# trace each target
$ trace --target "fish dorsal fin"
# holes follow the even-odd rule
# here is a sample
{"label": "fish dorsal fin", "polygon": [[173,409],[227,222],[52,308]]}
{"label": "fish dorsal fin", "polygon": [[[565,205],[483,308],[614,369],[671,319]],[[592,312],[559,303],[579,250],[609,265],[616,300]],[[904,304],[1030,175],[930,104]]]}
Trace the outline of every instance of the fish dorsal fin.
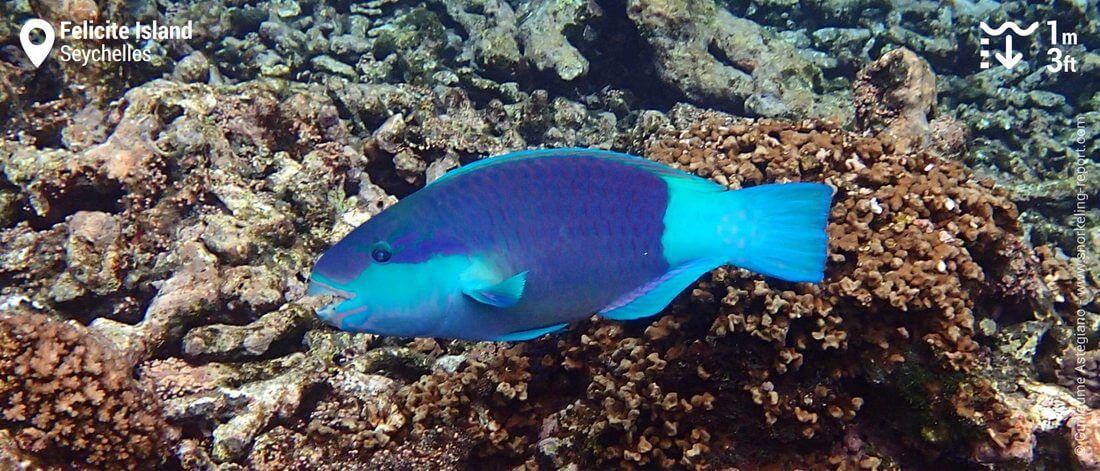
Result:
{"label": "fish dorsal fin", "polygon": [[549,333],[557,332],[565,329],[567,325],[566,322],[545,327],[515,332],[498,337],[493,340],[498,341],[521,341],[533,339]]}
{"label": "fish dorsal fin", "polygon": [[662,310],[680,293],[704,274],[726,263],[721,258],[705,258],[686,263],[673,268],[661,276],[630,292],[613,302],[598,313],[605,318],[617,320],[627,320],[643,318],[656,314]]}
{"label": "fish dorsal fin", "polygon": [[597,149],[575,148],[557,148],[555,149],[541,149],[518,151],[476,161],[452,170],[433,181],[433,185],[460,175],[491,166],[507,163],[538,158],[565,158],[594,157],[612,160],[648,171],[663,178],[667,181],[702,191],[724,191],[726,188],[713,182],[654,161],[624,153]]}
{"label": "fish dorsal fin", "polygon": [[525,288],[527,271],[524,271],[499,282],[494,283],[476,279],[464,283],[463,290],[464,294],[481,303],[502,308],[514,306],[522,297]]}

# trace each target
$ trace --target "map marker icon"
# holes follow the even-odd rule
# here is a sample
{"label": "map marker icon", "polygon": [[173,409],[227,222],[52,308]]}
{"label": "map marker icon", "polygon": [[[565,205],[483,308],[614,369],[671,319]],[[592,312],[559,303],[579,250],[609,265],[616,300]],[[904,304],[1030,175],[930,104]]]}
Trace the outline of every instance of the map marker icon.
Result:
{"label": "map marker icon", "polygon": [[[44,20],[35,18],[27,21],[22,27],[20,33],[20,40],[25,53],[36,68],[42,64],[51,51],[55,38],[55,33],[51,25]],[[44,38],[41,44],[34,44],[31,40],[31,32],[37,29],[42,31]]]}

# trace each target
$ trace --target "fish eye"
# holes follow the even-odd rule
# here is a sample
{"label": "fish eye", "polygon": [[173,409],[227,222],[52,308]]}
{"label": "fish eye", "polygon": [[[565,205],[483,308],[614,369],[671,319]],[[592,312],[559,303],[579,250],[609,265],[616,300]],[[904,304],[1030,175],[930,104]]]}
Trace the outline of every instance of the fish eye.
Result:
{"label": "fish eye", "polygon": [[392,253],[390,249],[387,245],[383,243],[379,243],[374,246],[371,251],[371,256],[374,261],[380,263],[384,263],[390,260]]}

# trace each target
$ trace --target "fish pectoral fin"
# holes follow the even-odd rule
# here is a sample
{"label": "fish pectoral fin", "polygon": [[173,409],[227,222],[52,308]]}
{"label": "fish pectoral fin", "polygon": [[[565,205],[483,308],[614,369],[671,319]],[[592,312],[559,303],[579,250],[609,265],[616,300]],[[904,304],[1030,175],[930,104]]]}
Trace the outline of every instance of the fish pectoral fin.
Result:
{"label": "fish pectoral fin", "polygon": [[522,297],[525,288],[527,271],[524,271],[497,283],[489,283],[482,281],[469,281],[463,288],[464,294],[481,303],[502,308],[514,306]]}
{"label": "fish pectoral fin", "polygon": [[546,327],[515,332],[498,337],[493,340],[498,341],[523,341],[533,339],[543,335],[564,330],[567,326],[567,322]]}
{"label": "fish pectoral fin", "polygon": [[697,260],[674,267],[664,274],[628,293],[601,310],[597,313],[605,318],[617,320],[627,320],[643,318],[656,314],[665,308],[676,296],[706,273],[726,263],[721,258],[707,258]]}

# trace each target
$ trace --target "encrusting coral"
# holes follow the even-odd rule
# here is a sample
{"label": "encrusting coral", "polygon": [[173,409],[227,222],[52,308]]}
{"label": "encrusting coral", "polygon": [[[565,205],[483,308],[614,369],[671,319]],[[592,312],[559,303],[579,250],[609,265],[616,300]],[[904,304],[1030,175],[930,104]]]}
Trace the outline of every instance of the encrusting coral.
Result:
{"label": "encrusting coral", "polygon": [[110,342],[76,323],[52,320],[45,316],[22,311],[0,314],[0,420],[0,434],[9,436],[17,449],[7,452],[28,458],[32,464],[51,467],[83,462],[85,466],[100,469],[132,469],[156,467],[172,456],[172,441],[175,433],[164,419],[159,398],[152,392],[147,381],[134,379],[130,366],[118,354]]}

